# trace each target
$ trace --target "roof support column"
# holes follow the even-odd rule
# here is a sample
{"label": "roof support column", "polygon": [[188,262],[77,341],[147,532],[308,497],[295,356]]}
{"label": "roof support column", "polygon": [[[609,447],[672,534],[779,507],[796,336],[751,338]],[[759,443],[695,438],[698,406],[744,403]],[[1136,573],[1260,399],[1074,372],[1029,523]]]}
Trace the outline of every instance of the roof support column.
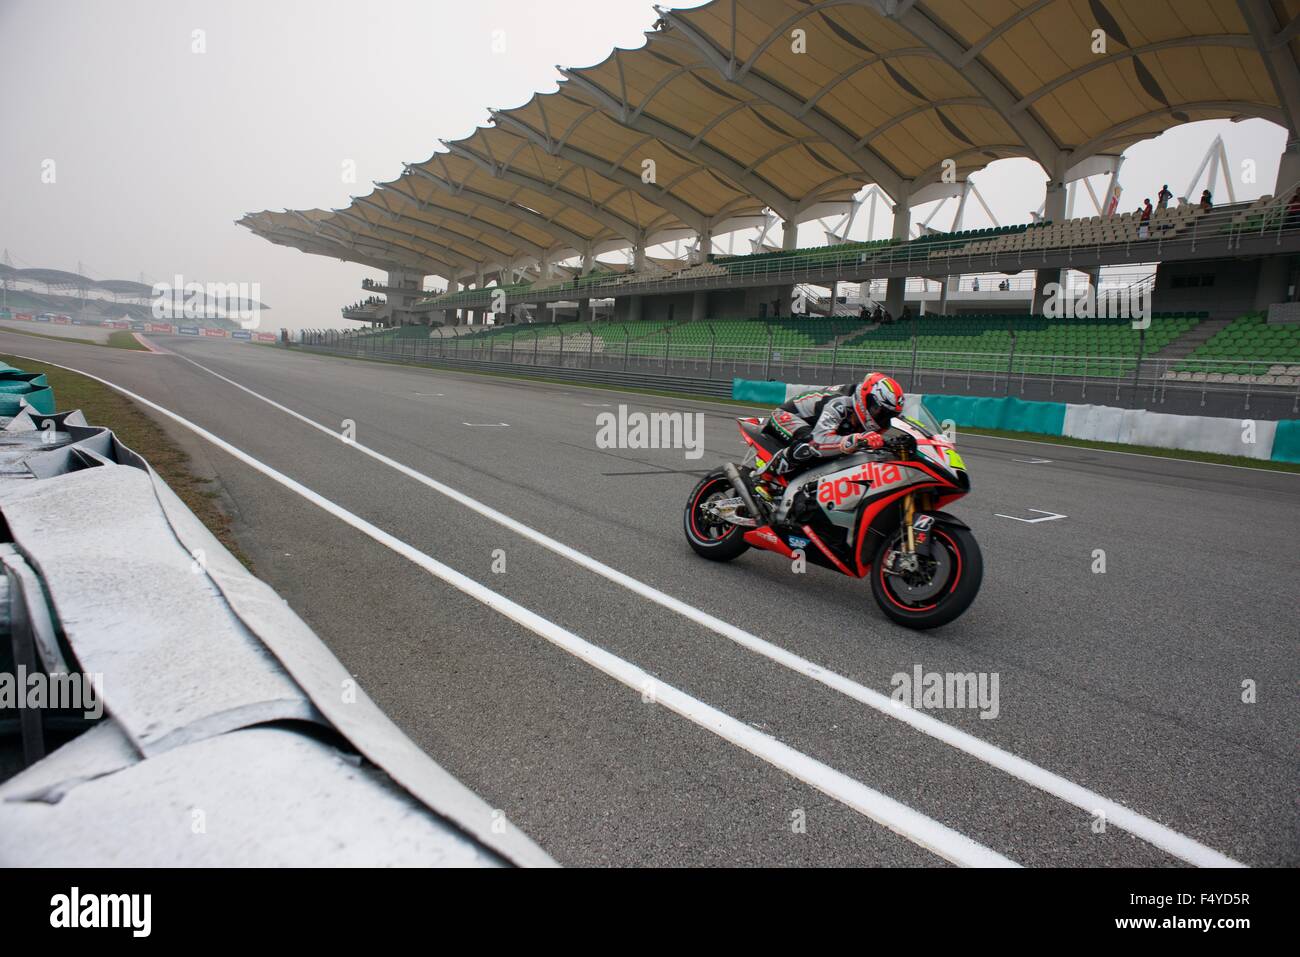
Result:
{"label": "roof support column", "polygon": [[[446,325],[459,325],[460,319],[460,315],[459,310],[453,307],[444,311],[444,321]],[[447,283],[446,294],[453,294],[459,291],[460,285],[456,277],[453,275],[447,278]]]}
{"label": "roof support column", "polygon": [[[488,311],[481,308],[470,312],[470,324],[475,324],[476,319],[478,324],[485,324]],[[482,267],[478,267],[475,274],[475,280],[474,285],[476,290],[482,290],[485,286],[485,282],[484,273]]]}
{"label": "roof support column", "polygon": [[[1066,219],[1067,192],[1065,184],[1059,180],[1048,181],[1044,204],[1044,221],[1059,223]],[[1031,314],[1037,315],[1042,313],[1047,293],[1047,286],[1055,283],[1059,287],[1062,277],[1062,269],[1058,268],[1036,270],[1034,292],[1031,308]]]}
{"label": "roof support column", "polygon": [[[783,219],[782,251],[792,251],[798,249],[798,229],[794,217]],[[791,317],[795,290],[795,286],[781,286],[777,308],[778,316]]]}
{"label": "roof support column", "polygon": [[1300,139],[1293,131],[1289,133],[1287,142],[1280,159],[1278,174],[1273,192],[1274,198],[1289,198],[1282,195],[1295,184],[1300,181]]}
{"label": "roof support column", "polygon": [[[911,221],[909,199],[908,195],[900,195],[895,197],[893,230],[891,235],[893,239],[905,242],[909,239]],[[888,279],[886,287],[885,308],[894,319],[900,317],[905,303],[906,277],[895,277]]]}
{"label": "roof support column", "polygon": [[698,244],[694,258],[696,264],[708,262],[712,251],[713,232],[712,225],[708,224],[699,234]]}

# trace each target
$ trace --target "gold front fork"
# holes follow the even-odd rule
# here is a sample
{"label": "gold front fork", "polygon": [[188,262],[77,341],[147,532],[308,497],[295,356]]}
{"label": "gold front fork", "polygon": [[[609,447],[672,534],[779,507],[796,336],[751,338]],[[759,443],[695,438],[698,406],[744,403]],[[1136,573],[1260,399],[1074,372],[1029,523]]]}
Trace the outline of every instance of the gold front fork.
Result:
{"label": "gold front fork", "polygon": [[[903,507],[906,531],[907,553],[914,554],[916,550],[913,522],[915,515],[915,493],[908,493],[905,497]],[[900,456],[900,460],[906,460],[906,456]]]}

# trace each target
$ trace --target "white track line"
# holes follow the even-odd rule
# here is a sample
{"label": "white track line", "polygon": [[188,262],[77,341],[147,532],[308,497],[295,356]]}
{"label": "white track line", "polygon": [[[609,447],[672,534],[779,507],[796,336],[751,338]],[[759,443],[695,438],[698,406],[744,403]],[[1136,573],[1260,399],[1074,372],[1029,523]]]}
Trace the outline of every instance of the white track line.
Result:
{"label": "white track line", "polygon": [[494,591],[383,530],[176,413],[101,377],[42,359],[19,357],[64,368],[96,381],[169,418],[269,478],[474,599],[500,613],[643,696],[652,691],[656,703],[807,784],[927,850],[961,867],[1019,867],[1014,861],[723,712],[659,680],[637,666],[601,648]]}
{"label": "white track line", "polygon": [[[1092,815],[1102,811],[1107,821],[1192,865],[1210,867],[1243,867],[1240,862],[1129,808],[972,735],[907,706],[671,596],[562,543],[494,509],[481,502],[367,446],[351,441],[349,446],[553,552],[787,668],[819,682],[916,729]],[[198,368],[326,434],[342,440],[341,434],[187,357],[178,356]]]}

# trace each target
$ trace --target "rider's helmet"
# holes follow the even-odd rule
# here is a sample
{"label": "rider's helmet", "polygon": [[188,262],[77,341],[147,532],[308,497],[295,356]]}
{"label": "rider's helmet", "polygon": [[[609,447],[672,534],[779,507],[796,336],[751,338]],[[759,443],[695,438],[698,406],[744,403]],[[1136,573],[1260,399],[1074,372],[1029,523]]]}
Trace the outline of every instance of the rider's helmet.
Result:
{"label": "rider's helmet", "polygon": [[881,373],[877,372],[867,376],[859,386],[854,395],[854,408],[858,418],[865,428],[874,424],[877,428],[884,429],[889,427],[894,416],[901,413],[904,401],[904,392],[896,380]]}

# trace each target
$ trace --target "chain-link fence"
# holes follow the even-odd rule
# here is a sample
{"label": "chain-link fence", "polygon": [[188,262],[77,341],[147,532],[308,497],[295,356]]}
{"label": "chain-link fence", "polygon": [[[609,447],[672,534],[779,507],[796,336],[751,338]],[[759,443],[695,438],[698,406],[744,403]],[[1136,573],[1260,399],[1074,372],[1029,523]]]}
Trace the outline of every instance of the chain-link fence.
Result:
{"label": "chain-link fence", "polygon": [[1017,351],[1014,336],[1004,352],[962,352],[921,349],[921,338],[891,340],[892,349],[832,343],[816,347],[739,344],[720,341],[707,321],[668,327],[637,337],[617,323],[530,325],[483,330],[413,326],[373,333],[304,332],[300,344],[348,354],[418,362],[423,360],[488,362],[533,369],[584,369],[701,379],[742,378],[816,384],[850,380],[876,369],[896,376],[910,391],[974,395],[1017,395],[1029,398],[1102,404],[1127,404],[1201,414],[1247,412],[1285,417],[1300,413],[1300,365],[1254,360],[1232,361],[1116,354],[1048,355]]}

